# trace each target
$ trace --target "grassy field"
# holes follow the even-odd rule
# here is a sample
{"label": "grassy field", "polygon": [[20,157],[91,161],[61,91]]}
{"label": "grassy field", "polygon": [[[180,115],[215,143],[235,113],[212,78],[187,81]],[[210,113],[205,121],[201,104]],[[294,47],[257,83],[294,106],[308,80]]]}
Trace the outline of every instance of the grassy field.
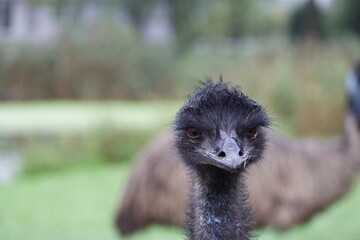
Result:
{"label": "grassy field", "polygon": [[[36,102],[23,104],[6,103],[0,105],[0,128],[3,136],[25,136],[29,138],[38,134],[65,135],[58,141],[41,140],[36,144],[28,144],[28,148],[37,153],[25,151],[23,156],[25,165],[37,166],[35,172],[25,172],[9,185],[0,186],[0,239],[8,240],[77,239],[103,239],[107,240],[120,239],[114,230],[113,220],[117,205],[131,172],[132,164],[130,160],[140,145],[129,146],[132,140],[140,141],[137,134],[162,128],[170,125],[173,115],[179,105],[178,102],[151,103],[139,102],[107,102],[103,103],[91,102],[52,102],[48,103]],[[308,222],[282,234],[270,229],[257,230],[258,239],[264,240],[329,239],[354,240],[360,237],[360,207],[360,178],[352,192],[331,207]],[[184,239],[181,229],[164,226],[154,226],[127,238],[131,240],[142,239]],[[74,133],[86,136],[96,128],[105,124],[120,131],[131,131],[135,137],[131,140],[120,134],[118,139],[111,135],[95,134],[81,146],[78,138],[68,139]],[[105,161],[106,155],[116,156],[117,149],[125,149],[127,154],[120,154],[122,161]],[[46,165],[55,162],[51,169]],[[277,127],[281,129],[283,125],[278,122]],[[132,128],[134,124],[139,128]]]}
{"label": "grassy field", "polygon": [[105,101],[101,102],[91,101],[42,101],[37,102],[2,102],[0,105],[0,135],[20,135],[49,134],[66,134],[83,133],[92,129],[110,125],[120,130],[141,131],[152,129],[157,129],[165,126],[169,126],[177,108],[181,105],[181,101],[161,101],[156,102],[134,101],[130,102],[122,101]]}
{"label": "grassy field", "polygon": [[[46,173],[35,176],[23,176],[10,186],[0,188],[0,239],[14,240],[71,239],[102,239],[106,240],[119,239],[115,232],[113,225],[113,219],[119,196],[123,190],[130,172],[127,164],[90,166],[50,173]],[[360,201],[360,181],[350,194],[325,212],[320,214],[309,222],[285,233],[279,233],[269,229],[257,231],[258,239],[264,240],[295,239],[332,239],[351,240],[359,239],[360,231],[358,227],[360,223],[360,209],[357,205]],[[128,238],[129,240],[146,239],[183,239],[182,230],[165,226],[154,226]]]}
{"label": "grassy field", "polygon": [[[35,176],[23,177],[10,186],[0,188],[0,239],[6,239],[10,240],[23,239],[118,239],[112,224],[118,198],[124,187],[130,171],[128,165],[109,165],[107,166],[90,166]],[[156,227],[129,239],[177,239],[181,239],[181,232],[177,229],[169,229]]]}

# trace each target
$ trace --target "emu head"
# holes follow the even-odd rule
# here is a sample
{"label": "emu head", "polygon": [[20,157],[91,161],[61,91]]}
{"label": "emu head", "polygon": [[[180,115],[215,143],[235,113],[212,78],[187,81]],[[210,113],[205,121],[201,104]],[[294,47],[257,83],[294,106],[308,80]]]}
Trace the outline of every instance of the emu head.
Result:
{"label": "emu head", "polygon": [[346,90],[348,102],[349,109],[355,114],[358,120],[359,123],[360,121],[360,62],[358,62],[349,72],[346,77]]}
{"label": "emu head", "polygon": [[204,165],[212,165],[230,172],[236,172],[247,164],[255,161],[260,158],[265,147],[265,128],[270,125],[270,120],[264,108],[248,97],[243,94],[239,89],[231,87],[220,79],[220,82],[215,83],[210,79],[205,82],[189,96],[187,101],[177,114],[174,125],[175,137],[175,144],[185,163],[191,166]]}

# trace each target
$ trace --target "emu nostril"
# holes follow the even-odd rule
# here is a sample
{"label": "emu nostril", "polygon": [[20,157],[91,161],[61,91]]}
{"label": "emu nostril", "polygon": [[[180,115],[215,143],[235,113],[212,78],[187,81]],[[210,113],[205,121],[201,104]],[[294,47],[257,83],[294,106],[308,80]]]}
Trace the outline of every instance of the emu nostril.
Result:
{"label": "emu nostril", "polygon": [[226,153],[224,151],[220,151],[218,154],[218,158],[219,157],[223,158],[226,157]]}
{"label": "emu nostril", "polygon": [[243,156],[243,154],[244,154],[242,150],[240,151],[239,152],[239,156]]}

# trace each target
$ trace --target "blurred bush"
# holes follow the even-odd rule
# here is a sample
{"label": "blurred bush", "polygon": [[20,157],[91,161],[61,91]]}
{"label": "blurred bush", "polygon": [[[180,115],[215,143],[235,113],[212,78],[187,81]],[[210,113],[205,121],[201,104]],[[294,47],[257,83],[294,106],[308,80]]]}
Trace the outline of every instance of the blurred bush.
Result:
{"label": "blurred bush", "polygon": [[325,36],[325,32],[322,13],[320,9],[316,4],[314,0],[309,0],[302,5],[297,9],[295,10],[290,19],[290,34],[292,38],[297,40],[302,39],[310,38],[316,40],[322,40]]}
{"label": "blurred bush", "polygon": [[216,79],[222,73],[225,79],[242,85],[247,93],[250,93],[274,111],[274,115],[288,122],[302,133],[316,133],[333,132],[341,126],[341,113],[315,128],[314,123],[320,123],[329,116],[344,111],[344,77],[347,71],[360,54],[360,42],[353,38],[341,39],[319,43],[312,42],[293,45],[283,39],[252,39],[248,41],[230,42],[205,41],[180,56],[176,54],[169,48],[162,46],[156,47],[139,44],[130,32],[123,35],[104,29],[89,41],[79,40],[65,37],[53,48],[42,47],[8,46],[0,49],[0,95],[1,99],[16,99],[20,100],[35,99],[170,99],[182,97],[189,93],[198,80],[206,78],[205,74]]}
{"label": "blurred bush", "polygon": [[116,131],[108,126],[99,129],[87,135],[67,136],[43,136],[33,137],[26,139],[21,143],[24,161],[24,172],[27,174],[65,169],[69,167],[86,165],[90,166],[99,164],[128,163],[134,156],[140,147],[143,146],[153,133],[147,132],[140,133]]}
{"label": "blurred bush", "polygon": [[126,99],[153,98],[165,91],[172,95],[171,88],[174,83],[173,72],[173,61],[171,49],[164,47],[148,47],[138,44],[136,37],[132,36],[131,32],[122,33],[111,29],[99,29],[91,36],[86,36],[87,40],[70,38],[70,36],[63,36],[55,46],[37,46],[6,44],[1,45],[0,66],[0,98],[18,100],[41,99],[117,99],[121,98]]}
{"label": "blurred bush", "polygon": [[276,123],[283,127],[288,124],[295,135],[329,134],[341,131],[343,116],[345,110],[344,95],[344,81],[346,73],[360,54],[360,45],[356,39],[345,39],[321,43],[311,42],[295,45],[277,40],[273,42],[266,40],[257,42],[253,41],[226,48],[223,43],[221,46],[213,45],[199,54],[189,54],[184,62],[188,63],[182,66],[188,71],[192,69],[200,75],[202,70],[214,78],[222,72],[225,79],[242,85],[245,92],[251,95],[267,107],[273,114]]}
{"label": "blurred bush", "polygon": [[343,0],[337,1],[333,9],[329,12],[328,21],[330,26],[328,26],[329,30],[330,31],[335,34],[344,33],[355,35],[359,37],[360,35],[360,1],[354,0]]}

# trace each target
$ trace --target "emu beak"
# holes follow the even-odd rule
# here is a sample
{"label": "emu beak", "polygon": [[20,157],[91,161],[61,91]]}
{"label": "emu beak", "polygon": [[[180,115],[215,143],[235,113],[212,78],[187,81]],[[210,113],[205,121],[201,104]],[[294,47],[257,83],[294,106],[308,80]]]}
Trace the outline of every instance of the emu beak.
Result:
{"label": "emu beak", "polygon": [[222,139],[222,143],[216,155],[217,156],[212,159],[214,160],[211,164],[221,168],[230,172],[235,172],[241,168],[243,166],[245,167],[247,163],[248,157],[244,156],[243,152],[241,148],[235,139],[226,135]]}

